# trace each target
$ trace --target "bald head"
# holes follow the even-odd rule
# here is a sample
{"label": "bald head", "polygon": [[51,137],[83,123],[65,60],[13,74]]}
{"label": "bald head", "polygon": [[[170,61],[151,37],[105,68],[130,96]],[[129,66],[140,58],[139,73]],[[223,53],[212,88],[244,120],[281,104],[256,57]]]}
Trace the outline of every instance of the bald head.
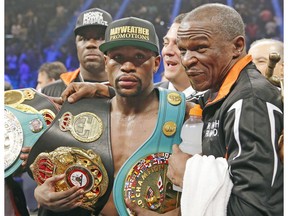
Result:
{"label": "bald head", "polygon": [[279,54],[281,58],[279,62],[276,65],[274,71],[274,75],[275,75],[281,78],[284,78],[284,64],[283,59],[284,49],[284,45],[282,41],[280,41],[273,39],[262,39],[255,41],[251,44],[248,54],[251,54],[253,58],[253,61],[260,72],[264,75],[269,61],[269,56],[271,53],[275,53],[275,52]]}
{"label": "bald head", "polygon": [[231,7],[222,4],[216,3],[212,3],[210,4],[205,4],[195,9],[190,12],[185,16],[184,21],[193,21],[191,20],[198,21],[208,21],[212,23],[214,28],[213,31],[218,33],[223,39],[230,40],[240,35],[245,37],[245,26],[243,21],[240,15],[236,10]]}
{"label": "bald head", "polygon": [[181,61],[190,80],[190,82],[193,88],[198,91],[203,91],[209,89],[213,92],[218,92],[228,73],[235,64],[247,54],[246,51],[244,24],[242,19],[239,13],[231,7],[222,4],[214,3],[203,5],[193,10],[186,15],[180,25],[177,34],[177,45],[181,53]]}

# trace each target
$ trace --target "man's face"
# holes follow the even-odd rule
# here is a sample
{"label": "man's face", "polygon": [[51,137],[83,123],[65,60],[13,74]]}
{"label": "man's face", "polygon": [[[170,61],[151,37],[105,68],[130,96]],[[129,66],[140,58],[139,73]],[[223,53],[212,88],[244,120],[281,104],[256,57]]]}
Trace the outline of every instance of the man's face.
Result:
{"label": "man's face", "polygon": [[180,73],[184,73],[186,71],[185,70],[181,63],[180,51],[177,46],[176,42],[177,32],[180,24],[178,23],[173,23],[166,35],[164,36],[163,41],[163,45],[162,52],[164,67],[165,71],[164,72],[165,77],[170,81],[175,79]]}
{"label": "man's face", "polygon": [[41,89],[50,83],[56,80],[52,79],[50,79],[45,71],[42,71],[38,73],[37,85],[36,90],[40,90]]}
{"label": "man's face", "polygon": [[122,46],[124,47],[119,47],[107,52],[107,57],[105,57],[106,63],[106,70],[108,73],[108,77],[109,81],[115,88],[117,93],[123,97],[127,97],[136,96],[141,94],[150,87],[153,87],[153,75],[157,70],[159,66],[160,62],[160,56],[156,57],[153,52],[145,49],[138,48],[131,46]]}
{"label": "man's face", "polygon": [[102,70],[104,70],[105,67],[104,62],[104,57],[103,53],[99,50],[99,46],[104,42],[105,28],[102,27],[88,26],[80,30],[79,31],[77,36],[76,37],[76,44],[78,59],[80,63],[81,66],[88,71],[91,72]]}
{"label": "man's face", "polygon": [[[251,54],[253,58],[253,61],[258,69],[261,73],[261,74],[265,75],[265,74],[269,60],[269,54],[274,52],[278,52],[278,50],[274,43],[260,43],[250,48],[248,54]],[[280,61],[276,64],[274,71],[274,75],[275,75],[281,78],[284,78],[283,63],[284,62]]]}
{"label": "man's face", "polygon": [[203,91],[208,89],[217,92],[223,82],[226,75],[231,67],[231,62],[233,58],[233,43],[225,40],[218,35],[213,29],[213,23],[208,21],[185,21],[180,24],[177,36],[177,45],[180,50],[182,63],[189,78],[193,88],[198,91]]}

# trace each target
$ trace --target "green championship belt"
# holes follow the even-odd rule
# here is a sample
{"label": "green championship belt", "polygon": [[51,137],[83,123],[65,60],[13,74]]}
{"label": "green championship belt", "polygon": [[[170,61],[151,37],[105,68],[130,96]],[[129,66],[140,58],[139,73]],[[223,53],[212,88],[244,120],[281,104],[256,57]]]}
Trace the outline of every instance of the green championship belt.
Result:
{"label": "green championship belt", "polygon": [[156,127],[152,135],[123,165],[119,171],[114,181],[113,194],[115,205],[120,216],[130,215],[130,213],[125,204],[125,198],[130,199],[140,207],[152,210],[159,213],[164,213],[172,210],[180,206],[180,193],[173,190],[172,182],[166,176],[168,165],[168,159],[171,153],[173,144],[178,144],[181,142],[180,133],[182,125],[184,120],[186,103],[184,94],[166,89],[159,88],[159,109]]}
{"label": "green championship belt", "polygon": [[21,111],[9,106],[5,105],[4,112],[4,158],[5,174],[5,178],[9,176],[15,172],[21,165],[23,161],[19,158],[20,156],[22,147],[32,147],[39,137],[40,137],[47,127],[44,118],[42,114],[38,113],[29,113]]}
{"label": "green championship belt", "polygon": [[15,172],[21,165],[22,161],[19,157],[20,156],[22,147],[32,147],[40,136],[52,122],[58,112],[58,109],[52,101],[46,96],[38,92],[32,88],[24,88],[22,89],[4,91],[4,102],[5,106],[4,113],[4,134],[5,138],[4,142],[5,164],[5,177],[7,177]]}
{"label": "green championship belt", "polygon": [[4,104],[6,105],[14,108],[21,111],[31,113],[41,113],[43,116],[48,127],[51,124],[59,110],[54,103],[50,99],[50,98],[43,94],[32,88],[24,88],[22,89],[12,90],[8,90],[4,92]]}

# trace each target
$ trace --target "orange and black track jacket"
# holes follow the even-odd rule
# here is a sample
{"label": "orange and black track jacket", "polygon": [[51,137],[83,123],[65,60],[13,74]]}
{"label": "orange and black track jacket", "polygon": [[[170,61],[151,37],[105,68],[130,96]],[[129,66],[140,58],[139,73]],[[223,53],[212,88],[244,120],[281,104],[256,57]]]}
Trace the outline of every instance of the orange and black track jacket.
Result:
{"label": "orange and black track jacket", "polygon": [[278,89],[266,80],[266,78],[259,72],[251,61],[251,56],[247,55],[238,62],[231,70],[228,74],[218,93],[218,96],[212,101],[209,100],[209,91],[200,99],[200,103],[203,109],[203,119],[204,123],[203,132],[203,155],[213,155],[216,157],[226,157],[229,167],[230,177],[234,185],[232,190],[227,209],[227,216],[264,216],[278,216],[283,215],[283,166],[278,157],[278,139],[283,129],[283,106],[280,93]]}

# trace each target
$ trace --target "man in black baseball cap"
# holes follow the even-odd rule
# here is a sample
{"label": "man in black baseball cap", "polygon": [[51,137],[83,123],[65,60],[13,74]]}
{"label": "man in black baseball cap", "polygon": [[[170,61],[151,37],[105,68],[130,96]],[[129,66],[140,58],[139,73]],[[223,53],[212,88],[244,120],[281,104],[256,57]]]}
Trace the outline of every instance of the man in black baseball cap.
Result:
{"label": "man in black baseball cap", "polygon": [[[105,42],[100,45],[99,49],[105,53],[105,64],[110,84],[115,88],[116,95],[109,101],[110,125],[104,129],[109,132],[110,141],[105,144],[113,156],[113,177],[115,176],[112,194],[101,211],[101,215],[130,215],[128,208],[142,215],[161,214],[169,211],[169,215],[179,215],[179,194],[171,189],[171,183],[167,182],[166,174],[167,158],[172,148],[172,144],[180,142],[180,132],[175,128],[180,128],[183,122],[185,114],[185,99],[183,94],[161,88],[154,88],[153,75],[159,68],[161,58],[159,54],[159,41],[153,24],[146,20],[133,17],[129,17],[115,21],[108,25],[105,34]],[[65,176],[51,177],[35,191],[35,196],[40,197],[39,204],[46,206],[52,210],[63,211],[79,206],[79,197],[84,194],[82,188],[70,189],[64,192],[53,192],[54,183]],[[86,110],[85,106],[76,103],[72,108]],[[57,196],[57,201],[47,201],[50,196]],[[75,83],[67,87],[85,85],[84,83]],[[92,110],[96,110],[100,107],[94,105]],[[161,161],[161,165],[153,162]],[[69,104],[65,103],[62,110]]]}
{"label": "man in black baseball cap", "polygon": [[118,47],[123,46],[133,46],[143,48],[150,50],[154,52],[158,55],[159,53],[159,41],[153,24],[146,20],[141,19],[134,17],[127,17],[113,22],[109,25],[106,31],[105,36],[105,43],[99,46],[101,51],[106,54],[108,50]]}
{"label": "man in black baseball cap", "polygon": [[106,29],[107,26],[112,22],[112,18],[110,14],[107,12],[98,8],[93,8],[83,12],[78,16],[76,25],[74,31],[75,35],[79,34],[79,33],[84,27],[93,26],[102,27]]}
{"label": "man in black baseball cap", "polygon": [[103,53],[99,50],[99,46],[104,42],[104,37],[106,28],[112,21],[111,15],[107,12],[98,8],[91,8],[91,9],[84,11],[78,16],[76,24],[74,29],[77,52],[78,59],[80,64],[79,68],[74,71],[61,74],[61,80],[55,82],[47,86],[42,89],[42,93],[54,97],[60,97],[66,86],[72,82],[95,82],[107,84],[107,74],[105,71],[105,67]]}

